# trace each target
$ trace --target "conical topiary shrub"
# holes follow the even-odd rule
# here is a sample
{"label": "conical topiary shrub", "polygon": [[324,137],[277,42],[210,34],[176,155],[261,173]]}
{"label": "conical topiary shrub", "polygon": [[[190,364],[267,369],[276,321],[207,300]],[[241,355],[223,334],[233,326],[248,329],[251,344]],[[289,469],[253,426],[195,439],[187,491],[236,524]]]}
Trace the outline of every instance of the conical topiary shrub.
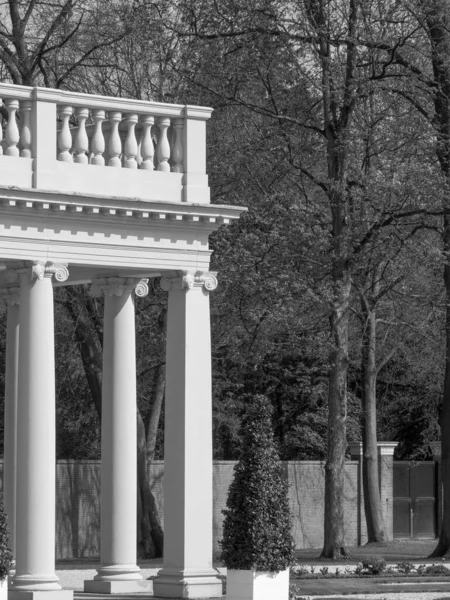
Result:
{"label": "conical topiary shrub", "polygon": [[241,426],[243,441],[240,459],[234,470],[234,478],[230,486],[227,501],[227,507],[224,511],[223,538],[221,542],[221,559],[228,569],[278,572],[286,570],[294,561],[294,546],[291,530],[291,518],[288,501],[288,485],[282,475],[282,471],[273,435],[271,418],[273,409],[265,396],[248,397],[248,407]]}
{"label": "conical topiary shrub", "polygon": [[10,571],[12,564],[12,553],[9,547],[9,533],[6,516],[4,509],[3,502],[0,500],[0,582],[5,581]]}

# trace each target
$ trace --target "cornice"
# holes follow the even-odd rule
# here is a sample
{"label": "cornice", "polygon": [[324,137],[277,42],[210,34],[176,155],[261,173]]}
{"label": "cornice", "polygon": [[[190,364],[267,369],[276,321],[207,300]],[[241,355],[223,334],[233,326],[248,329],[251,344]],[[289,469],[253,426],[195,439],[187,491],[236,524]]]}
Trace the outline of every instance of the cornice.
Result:
{"label": "cornice", "polygon": [[57,192],[6,187],[0,187],[0,211],[22,211],[46,214],[46,220],[53,213],[69,218],[102,219],[133,219],[156,223],[187,226],[197,226],[215,229],[223,224],[229,224],[232,220],[237,219],[246,208],[237,206],[161,201],[142,201],[138,199],[127,199],[119,197],[93,196],[74,194],[62,194]]}

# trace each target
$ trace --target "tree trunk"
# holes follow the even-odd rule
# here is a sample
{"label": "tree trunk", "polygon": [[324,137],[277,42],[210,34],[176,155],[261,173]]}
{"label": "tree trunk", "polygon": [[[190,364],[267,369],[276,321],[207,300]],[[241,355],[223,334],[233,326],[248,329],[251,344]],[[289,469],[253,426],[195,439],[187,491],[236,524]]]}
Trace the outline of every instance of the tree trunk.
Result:
{"label": "tree trunk", "polygon": [[[438,544],[430,557],[441,557],[447,554],[450,549],[450,266],[447,264],[444,269],[444,279],[446,291],[446,357],[443,400],[440,418],[441,434],[442,456],[441,461],[443,492],[443,508],[442,521]],[[445,230],[446,243],[445,248],[448,253],[450,250],[450,218],[446,215],[445,219],[446,223]]]}
{"label": "tree trunk", "polygon": [[331,58],[333,52],[327,32],[328,28],[326,3],[321,1],[308,3],[308,13],[311,24],[318,34],[319,42],[317,46],[322,65],[323,109],[323,131],[326,141],[327,171],[328,176],[327,191],[332,222],[331,234],[332,238],[331,257],[332,297],[330,319],[330,331],[333,348],[330,353],[330,368],[329,377],[327,455],[325,471],[324,544],[321,556],[325,558],[338,559],[347,557],[344,539],[344,492],[345,472],[347,400],[348,342],[349,309],[352,286],[351,265],[349,247],[350,242],[348,226],[350,217],[348,209],[349,192],[347,187],[349,134],[355,103],[355,82],[354,73],[356,57],[356,28],[358,8],[355,0],[349,1],[346,65],[341,107],[337,110],[337,98]]}
{"label": "tree trunk", "polygon": [[160,364],[157,371],[154,399],[147,428],[146,441],[146,457],[149,465],[154,458],[158,428],[160,419],[162,406],[165,392],[165,364]]}
{"label": "tree trunk", "polygon": [[139,409],[137,412],[138,463],[137,461],[138,477],[138,523],[137,550],[139,558],[156,558],[163,556],[163,532],[158,515],[156,503],[150,487],[146,449],[146,442],[145,427]]}
{"label": "tree trunk", "polygon": [[101,421],[102,404],[102,359],[101,352],[91,332],[90,321],[84,309],[84,306],[79,301],[79,295],[75,288],[68,287],[61,290],[60,295],[65,294],[65,298],[62,302],[74,325],[75,338],[79,349],[88,385],[95,408],[100,421]]}
{"label": "tree trunk", "polygon": [[363,299],[362,304],[362,311],[366,318],[363,324],[361,377],[362,415],[363,463],[363,486],[365,515],[367,527],[368,542],[383,542],[386,538],[385,528],[381,505],[378,464],[376,405],[376,381],[377,377],[376,358],[376,314],[375,309],[368,307]]}
{"label": "tree trunk", "polygon": [[[450,35],[448,25],[448,10],[446,4],[438,0],[422,0],[422,7],[425,13],[431,47],[431,53],[434,79],[436,86],[434,101],[434,124],[437,136],[437,155],[442,173],[448,185],[450,185],[450,64],[448,60],[450,49]],[[442,405],[440,417],[442,454],[443,511],[441,529],[438,544],[430,557],[444,556],[450,549],[450,267],[448,263],[450,255],[450,201],[447,197],[444,207],[443,251],[447,259],[443,275],[446,294],[446,357]]]}
{"label": "tree trunk", "polygon": [[321,556],[325,558],[336,559],[347,557],[344,539],[344,495],[346,439],[347,401],[348,338],[349,302],[350,298],[351,282],[349,274],[339,282],[337,297],[331,311],[331,334],[334,346],[330,354],[330,363],[328,405],[328,421],[327,454],[325,480],[324,542]]}

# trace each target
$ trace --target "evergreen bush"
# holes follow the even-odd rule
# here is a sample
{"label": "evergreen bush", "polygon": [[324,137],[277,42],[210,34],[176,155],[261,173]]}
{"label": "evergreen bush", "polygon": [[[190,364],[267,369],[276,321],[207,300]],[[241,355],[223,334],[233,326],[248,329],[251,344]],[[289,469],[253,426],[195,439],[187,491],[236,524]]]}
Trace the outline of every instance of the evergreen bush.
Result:
{"label": "evergreen bush", "polygon": [[0,501],[0,581],[3,582],[7,577],[11,568],[12,562],[12,553],[9,547],[9,534],[5,511],[4,510],[3,503],[4,502]]}
{"label": "evergreen bush", "polygon": [[242,444],[239,460],[234,470],[234,477],[230,487],[227,499],[227,507],[224,511],[223,538],[221,542],[221,559],[228,569],[254,569],[260,571],[278,572],[284,570],[294,563],[294,544],[291,532],[291,517],[288,501],[288,485],[282,474],[282,470],[272,431],[272,407],[264,395],[246,397],[247,409],[241,426]]}

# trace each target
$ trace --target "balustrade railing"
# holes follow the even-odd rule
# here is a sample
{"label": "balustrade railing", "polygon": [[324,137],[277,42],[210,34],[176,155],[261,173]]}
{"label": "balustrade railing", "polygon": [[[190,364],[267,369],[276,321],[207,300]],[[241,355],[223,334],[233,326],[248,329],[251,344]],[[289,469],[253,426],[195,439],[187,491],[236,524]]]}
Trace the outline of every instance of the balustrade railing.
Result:
{"label": "balustrade railing", "polygon": [[206,173],[205,124],[211,113],[210,108],[138,101],[74,93],[50,89],[0,84],[0,98],[3,102],[2,119],[3,123],[0,129],[0,185],[14,185],[66,192],[134,197],[145,200],[168,200],[204,203],[210,201]]}

